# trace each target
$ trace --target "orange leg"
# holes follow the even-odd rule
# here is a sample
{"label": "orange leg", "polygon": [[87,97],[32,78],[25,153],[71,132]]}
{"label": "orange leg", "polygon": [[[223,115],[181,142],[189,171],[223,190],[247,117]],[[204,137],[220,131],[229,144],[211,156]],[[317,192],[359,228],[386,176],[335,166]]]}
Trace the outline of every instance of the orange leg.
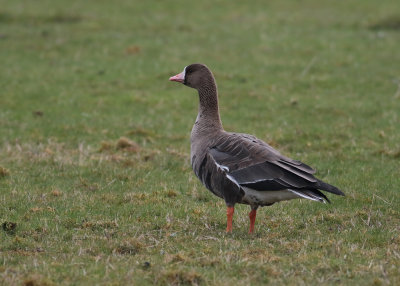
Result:
{"label": "orange leg", "polygon": [[256,217],[256,213],[257,209],[252,209],[250,213],[249,212],[250,224],[249,232],[250,234],[253,233],[254,229],[254,226]]}
{"label": "orange leg", "polygon": [[226,232],[232,232],[232,223],[234,211],[234,207],[233,206],[231,207],[228,206],[227,209],[227,225]]}

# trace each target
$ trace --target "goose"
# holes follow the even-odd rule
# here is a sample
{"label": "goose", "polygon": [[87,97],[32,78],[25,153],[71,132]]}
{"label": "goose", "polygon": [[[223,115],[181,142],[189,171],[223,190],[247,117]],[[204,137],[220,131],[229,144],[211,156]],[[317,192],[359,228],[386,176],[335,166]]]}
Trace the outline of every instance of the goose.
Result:
{"label": "goose", "polygon": [[232,232],[232,224],[235,204],[247,204],[252,208],[249,214],[250,224],[249,233],[253,233],[258,208],[264,206],[270,206],[277,202],[299,198],[326,203],[330,201],[321,190],[337,195],[346,196],[343,192],[336,187],[320,180],[314,176],[315,170],[302,162],[286,157],[263,141],[251,135],[224,131],[219,112],[217,87],[215,79],[210,69],[204,64],[195,63],[185,67],[182,72],[169,78],[169,81],[179,82],[198,91],[199,99],[198,115],[191,132],[191,165],[195,174],[205,187],[215,195],[225,200],[227,208],[227,223],[226,232]]}

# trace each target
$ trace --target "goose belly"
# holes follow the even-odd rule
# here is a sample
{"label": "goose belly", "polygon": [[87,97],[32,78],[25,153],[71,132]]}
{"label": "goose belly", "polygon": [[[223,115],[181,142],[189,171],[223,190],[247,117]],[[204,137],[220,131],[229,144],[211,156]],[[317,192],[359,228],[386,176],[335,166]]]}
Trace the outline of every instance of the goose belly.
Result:
{"label": "goose belly", "polygon": [[259,191],[245,187],[243,187],[244,193],[245,193],[242,199],[242,203],[248,204],[251,205],[258,205],[263,206],[270,205],[276,202],[298,198],[300,198],[300,196],[288,190],[270,191]]}

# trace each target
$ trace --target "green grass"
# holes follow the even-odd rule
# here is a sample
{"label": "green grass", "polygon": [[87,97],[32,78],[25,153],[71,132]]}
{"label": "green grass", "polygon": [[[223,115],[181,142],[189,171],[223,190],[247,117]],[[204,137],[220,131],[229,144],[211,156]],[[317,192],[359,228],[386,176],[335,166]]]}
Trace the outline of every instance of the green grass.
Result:
{"label": "green grass", "polygon": [[[393,285],[400,281],[400,184],[399,171],[400,149],[400,8],[397,1],[253,1],[249,4],[243,1],[13,1],[0,0],[0,224],[0,285],[266,285]],[[214,71],[219,87],[222,119],[227,130],[254,134],[290,156],[314,166],[319,177],[344,190],[346,197],[330,197],[334,204],[326,205],[300,200],[280,203],[259,210],[254,235],[248,235],[248,206],[236,206],[233,234],[225,234],[225,205],[201,185],[192,173],[189,160],[189,135],[196,115],[198,100],[195,91],[167,80],[192,62],[204,62]]]}

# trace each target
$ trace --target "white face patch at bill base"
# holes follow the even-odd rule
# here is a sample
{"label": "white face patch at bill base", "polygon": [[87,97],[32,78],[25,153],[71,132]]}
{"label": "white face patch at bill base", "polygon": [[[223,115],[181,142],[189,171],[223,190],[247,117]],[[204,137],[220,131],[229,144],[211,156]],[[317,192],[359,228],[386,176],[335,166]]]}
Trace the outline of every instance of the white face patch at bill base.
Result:
{"label": "white face patch at bill base", "polygon": [[183,71],[182,73],[183,77],[183,81],[184,79],[185,81],[186,71],[187,66],[186,66]]}

